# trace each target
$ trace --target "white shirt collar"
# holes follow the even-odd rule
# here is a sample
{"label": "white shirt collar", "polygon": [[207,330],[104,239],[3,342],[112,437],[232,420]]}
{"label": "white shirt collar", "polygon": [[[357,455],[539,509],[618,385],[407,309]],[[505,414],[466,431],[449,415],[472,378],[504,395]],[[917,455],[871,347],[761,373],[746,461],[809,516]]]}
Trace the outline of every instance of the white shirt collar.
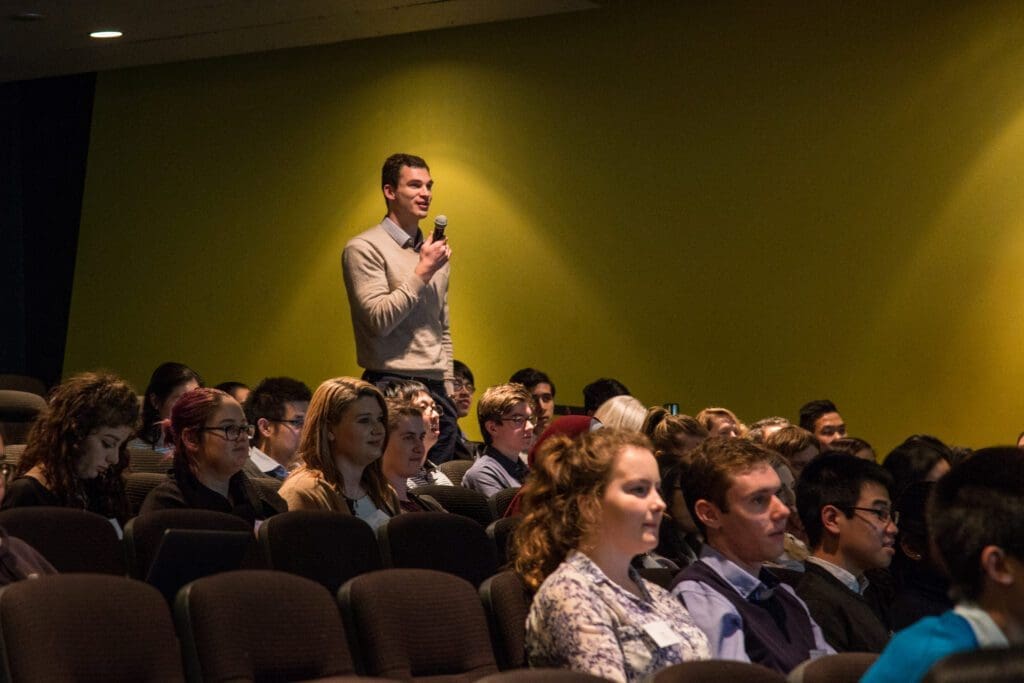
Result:
{"label": "white shirt collar", "polygon": [[844,568],[828,561],[814,556],[809,556],[806,561],[814,564],[824,569],[828,572],[845,586],[858,595],[862,595],[870,583],[865,576],[859,579],[853,574]]}
{"label": "white shirt collar", "polygon": [[1010,646],[1006,636],[988,613],[973,602],[962,602],[954,607],[954,612],[966,620],[974,633],[980,648],[1005,648]]}
{"label": "white shirt collar", "polygon": [[270,473],[282,465],[256,447],[251,446],[249,450],[249,457],[262,473]]}

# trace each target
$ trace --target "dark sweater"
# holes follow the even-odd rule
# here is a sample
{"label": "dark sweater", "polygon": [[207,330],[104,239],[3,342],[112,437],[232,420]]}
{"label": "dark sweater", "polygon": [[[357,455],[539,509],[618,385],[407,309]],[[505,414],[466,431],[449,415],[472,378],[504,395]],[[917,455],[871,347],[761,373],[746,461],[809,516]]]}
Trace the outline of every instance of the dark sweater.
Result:
{"label": "dark sweater", "polygon": [[806,604],[814,620],[820,627],[826,640],[839,652],[849,651],[858,652],[881,652],[889,640],[890,634],[882,614],[865,598],[851,590],[824,568],[811,562],[806,562],[804,574],[796,586],[796,593]]}
{"label": "dark sweater", "polygon": [[150,491],[141,507],[139,514],[143,515],[157,510],[190,508],[211,510],[236,515],[253,524],[258,520],[262,520],[287,510],[287,504],[276,494],[258,491],[243,472],[239,471],[229,480],[229,499],[203,485],[192,474],[181,477],[172,472],[168,479]]}

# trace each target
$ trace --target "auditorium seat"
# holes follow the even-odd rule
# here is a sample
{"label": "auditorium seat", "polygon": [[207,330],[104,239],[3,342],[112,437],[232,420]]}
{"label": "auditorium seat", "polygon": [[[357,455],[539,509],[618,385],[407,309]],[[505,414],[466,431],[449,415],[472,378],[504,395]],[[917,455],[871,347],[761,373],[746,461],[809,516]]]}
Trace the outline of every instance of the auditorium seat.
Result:
{"label": "auditorium seat", "polygon": [[479,594],[487,616],[493,648],[499,666],[502,670],[515,669],[526,666],[525,653],[525,624],[530,607],[532,596],[526,586],[513,570],[505,570],[489,578],[480,586]]}
{"label": "auditorium seat", "polygon": [[31,375],[5,373],[0,375],[0,390],[13,390],[35,394],[45,399],[47,392],[46,384],[40,379]]}
{"label": "auditorium seat", "polygon": [[502,672],[486,676],[476,683],[601,683],[607,683],[608,679],[590,674],[563,669],[544,669],[533,668]]}
{"label": "auditorium seat", "polygon": [[5,443],[25,443],[29,431],[37,416],[47,408],[47,404],[43,397],[35,393],[15,390],[0,389],[0,432]]}
{"label": "auditorium seat", "polygon": [[281,572],[263,570],[228,572],[196,580],[180,590],[175,601],[174,612],[188,680],[197,683],[226,683],[238,681],[296,681],[356,675],[335,598],[319,584],[303,577]]}
{"label": "auditorium seat", "polygon": [[521,514],[511,517],[497,519],[487,527],[486,532],[494,545],[497,556],[498,566],[503,567],[514,559],[514,550],[511,546],[513,535],[522,520]]}
{"label": "auditorium seat", "polygon": [[0,512],[0,523],[11,536],[21,539],[37,550],[61,573],[88,572],[125,576],[125,564],[121,541],[111,522],[103,516],[75,508],[36,506],[10,508]]}
{"label": "auditorium seat", "polygon": [[787,678],[780,673],[757,664],[736,661],[716,660],[703,660],[677,664],[661,670],[650,678],[651,683],[735,683],[739,681],[746,683],[785,683]]}
{"label": "auditorium seat", "polygon": [[495,520],[501,519],[505,514],[511,502],[519,492],[521,487],[508,487],[493,494],[489,499],[489,505],[492,517]]}
{"label": "auditorium seat", "polygon": [[146,497],[152,489],[167,480],[167,475],[153,472],[136,472],[132,471],[123,475],[127,495],[133,516],[137,515]]}
{"label": "auditorium seat", "polygon": [[130,466],[129,471],[133,473],[149,473],[166,475],[173,465],[173,460],[170,452],[159,452],[147,447],[135,447],[129,446],[128,451]]}
{"label": "auditorium seat", "polygon": [[826,656],[805,662],[792,671],[787,678],[790,683],[857,683],[870,666],[878,659],[877,653],[849,652],[835,654]]}
{"label": "auditorium seat", "polygon": [[378,528],[377,535],[384,567],[430,569],[454,574],[468,581],[476,587],[497,571],[497,558],[492,542],[480,525],[465,517],[443,512],[413,512],[397,515]]}
{"label": "auditorium seat", "polygon": [[452,574],[422,569],[386,569],[359,576],[347,582],[337,594],[351,650],[357,657],[357,669],[366,674],[402,680],[440,680],[449,683],[467,683],[498,671],[487,633],[487,621],[477,593],[470,583]]}
{"label": "auditorium seat", "polygon": [[126,578],[95,574],[45,576],[8,585],[0,591],[0,670],[5,681],[101,681],[109,683],[171,683],[185,681],[175,632],[167,605],[158,591],[143,583]]}
{"label": "auditorium seat", "polygon": [[269,568],[299,575],[320,583],[333,595],[344,582],[358,575],[381,568],[382,564],[376,538],[371,527],[359,518],[337,512],[321,510],[297,510],[274,515],[261,525],[257,534],[258,540],[265,562]]}
{"label": "auditorium seat", "polygon": [[491,513],[488,498],[483,494],[461,486],[427,485],[413,489],[417,494],[431,496],[443,506],[448,512],[468,517],[477,522],[482,528],[486,528],[494,519]]}
{"label": "auditorium seat", "polygon": [[438,466],[438,469],[450,479],[455,486],[461,486],[462,478],[475,461],[471,460],[456,459],[445,462]]}
{"label": "auditorium seat", "polygon": [[166,530],[171,529],[203,529],[253,532],[252,526],[241,518],[227,513],[197,509],[173,509],[156,511],[132,519],[126,524],[124,538],[125,552],[129,574],[135,578],[144,580],[147,576],[151,565]]}

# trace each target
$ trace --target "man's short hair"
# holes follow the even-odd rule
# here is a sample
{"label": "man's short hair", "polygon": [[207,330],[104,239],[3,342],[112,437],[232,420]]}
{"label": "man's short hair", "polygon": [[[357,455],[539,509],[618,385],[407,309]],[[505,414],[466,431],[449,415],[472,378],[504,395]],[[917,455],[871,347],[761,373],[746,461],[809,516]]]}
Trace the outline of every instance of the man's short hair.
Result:
{"label": "man's short hair", "polygon": [[286,404],[292,402],[310,402],[312,393],[309,388],[303,382],[287,377],[264,378],[250,393],[243,407],[248,422],[254,426],[261,417],[270,421],[283,419],[286,412]]}
{"label": "man's short hair", "polygon": [[795,455],[812,446],[819,448],[819,442],[810,431],[796,426],[790,425],[776,431],[765,438],[764,445],[789,460]]}
{"label": "man's short hair", "polygon": [[827,505],[835,506],[848,517],[854,512],[851,508],[856,506],[864,484],[870,482],[884,487],[892,498],[893,478],[880,465],[843,453],[832,453],[816,458],[805,467],[796,485],[796,504],[800,519],[808,538],[810,549],[818,549],[821,545],[825,535],[820,511]]}
{"label": "man's short hair", "polygon": [[415,168],[422,168],[429,171],[429,168],[424,160],[418,156],[401,153],[391,155],[386,159],[383,165],[381,175],[381,189],[387,184],[393,188],[397,188],[399,181],[401,169],[404,166]]}
{"label": "man's short hair", "polygon": [[453,362],[453,375],[457,378],[467,381],[471,384],[475,385],[474,375],[468,366],[464,363],[456,359]]}
{"label": "man's short hair", "polygon": [[533,406],[533,398],[524,385],[508,383],[491,387],[487,389],[478,401],[477,410],[480,430],[485,443],[489,445],[491,441],[491,437],[486,427],[487,422],[499,420],[521,403]]}
{"label": "man's short hair", "polygon": [[695,511],[695,504],[702,499],[712,502],[723,512],[728,512],[727,493],[733,482],[734,476],[743,474],[763,465],[774,467],[781,462],[779,456],[757,443],[743,439],[724,437],[712,437],[704,441],[701,445],[682,456],[680,477],[681,487],[690,514],[701,533],[706,535],[706,530]]}
{"label": "man's short hair", "polygon": [[632,395],[627,387],[617,380],[610,378],[601,378],[587,385],[583,389],[584,406],[587,413],[591,414],[599,408],[605,401],[616,396],[623,395]]}
{"label": "man's short hair", "polygon": [[799,414],[799,426],[814,434],[816,421],[823,415],[834,412],[839,413],[838,409],[832,401],[825,399],[811,401],[800,407]]}
{"label": "man's short hair", "polygon": [[552,397],[556,394],[556,389],[554,384],[546,373],[537,369],[528,367],[515,372],[509,379],[509,383],[516,383],[524,385],[530,392],[538,384],[543,383],[550,384]]}
{"label": "man's short hair", "polygon": [[984,587],[984,575],[980,565],[981,552],[987,546],[997,546],[1019,561],[1024,561],[1024,451],[1011,447],[998,447],[979,450],[970,458],[957,465],[937,482],[928,505],[927,517],[929,533],[950,578],[952,587],[957,599],[978,600]]}
{"label": "man's short hair", "polygon": [[784,427],[791,426],[791,422],[787,418],[775,416],[760,419],[750,425],[747,432],[744,436],[744,438],[763,444],[765,439],[764,429],[771,427]]}

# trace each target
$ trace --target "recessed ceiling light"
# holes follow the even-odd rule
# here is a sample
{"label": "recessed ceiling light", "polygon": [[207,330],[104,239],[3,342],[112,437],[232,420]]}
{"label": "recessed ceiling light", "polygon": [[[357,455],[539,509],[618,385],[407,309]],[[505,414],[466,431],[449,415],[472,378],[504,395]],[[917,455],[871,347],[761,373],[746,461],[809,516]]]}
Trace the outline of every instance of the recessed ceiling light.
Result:
{"label": "recessed ceiling light", "polygon": [[90,33],[90,37],[98,39],[109,39],[122,37],[123,33],[119,31],[113,30],[103,30]]}

